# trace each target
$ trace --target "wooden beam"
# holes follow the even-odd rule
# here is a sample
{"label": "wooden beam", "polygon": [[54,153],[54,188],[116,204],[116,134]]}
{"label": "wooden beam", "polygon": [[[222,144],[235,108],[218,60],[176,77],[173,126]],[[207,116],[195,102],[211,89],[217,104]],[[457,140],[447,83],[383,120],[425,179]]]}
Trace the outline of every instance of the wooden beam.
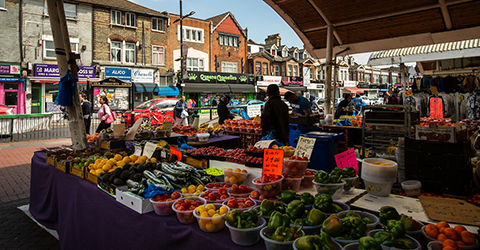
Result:
{"label": "wooden beam", "polygon": [[448,8],[446,4],[445,0],[438,0],[439,3],[441,8],[442,15],[444,20],[445,26],[447,30],[451,30],[453,26],[450,14],[448,10]]}
{"label": "wooden beam", "polygon": [[[311,5],[312,5],[319,15],[320,15],[327,25],[325,26],[328,26],[333,25],[324,13],[313,0],[308,0]],[[343,43],[340,37],[336,31],[337,30],[333,29],[333,34],[335,37],[335,38],[340,45],[343,44]]]}

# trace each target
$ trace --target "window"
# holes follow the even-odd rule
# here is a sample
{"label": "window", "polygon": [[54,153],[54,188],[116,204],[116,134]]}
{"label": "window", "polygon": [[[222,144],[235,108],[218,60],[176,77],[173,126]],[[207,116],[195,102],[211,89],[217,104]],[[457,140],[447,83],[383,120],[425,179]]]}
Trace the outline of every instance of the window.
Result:
{"label": "window", "polygon": [[286,73],[285,69],[285,65],[282,65],[282,71],[281,73],[284,77]]}
{"label": "window", "polygon": [[157,31],[164,31],[164,28],[163,19],[156,18],[152,18],[152,30]]}
{"label": "window", "polygon": [[152,46],[152,64],[157,65],[164,65],[164,47],[158,46]]}
{"label": "window", "polygon": [[280,69],[279,65],[275,65],[275,74],[276,76],[280,76]]}
{"label": "window", "polygon": [[371,82],[371,73],[365,73],[365,81],[367,82]]}
{"label": "window", "polygon": [[286,76],[292,76],[292,65],[288,65],[288,75]]}
{"label": "window", "polygon": [[126,43],[125,46],[125,62],[128,63],[135,63],[135,44],[131,43]]}
{"label": "window", "polygon": [[114,62],[121,62],[121,42],[113,42],[112,40],[111,45],[111,61]]}
{"label": "window", "polygon": [[374,81],[372,82],[376,83],[379,83],[380,81],[380,76],[378,74],[374,74],[373,77],[374,77]]}
{"label": "window", "polygon": [[6,9],[5,8],[5,0],[0,0],[0,8]]}
{"label": "window", "polygon": [[261,75],[261,64],[260,62],[256,62],[255,65],[255,74],[257,75]]}
{"label": "window", "polygon": [[259,52],[263,52],[264,50],[263,46],[262,48],[261,46],[259,49]]}
{"label": "window", "polygon": [[126,13],[125,18],[125,22],[126,26],[132,27],[136,27],[135,16],[135,14],[131,13]]}
{"label": "window", "polygon": [[71,52],[78,54],[79,53],[78,50],[78,43],[74,43],[70,42],[71,50]]}
{"label": "window", "polygon": [[293,76],[298,76],[298,67],[299,66],[295,65],[293,67]]}
{"label": "window", "polygon": [[121,21],[121,13],[120,11],[112,10],[111,13],[111,24],[121,25],[122,24]]}
{"label": "window", "polygon": [[288,54],[286,49],[283,49],[282,52],[282,57],[287,57]]}
{"label": "window", "polygon": [[388,83],[388,76],[386,75],[382,75],[381,78],[381,83]]}
{"label": "window", "polygon": [[237,70],[237,63],[226,62],[222,62],[222,72],[231,73],[235,73],[239,72]]}
{"label": "window", "polygon": [[313,72],[313,68],[309,68],[309,71],[310,79],[314,79]]}
{"label": "window", "polygon": [[56,59],[55,49],[54,42],[55,41],[44,41],[44,58],[47,58]]}
{"label": "window", "polygon": [[294,52],[294,58],[298,60],[299,58],[299,56],[298,52]]}
{"label": "window", "polygon": [[268,64],[267,63],[263,63],[262,67],[262,71],[263,75],[268,75]]}
{"label": "window", "polygon": [[[64,9],[66,18],[76,19],[76,4],[66,3],[64,3]],[[48,14],[48,10],[47,3],[45,0],[44,8],[44,12],[47,16]],[[0,8],[5,8],[5,0],[0,0]]]}
{"label": "window", "polygon": [[276,50],[272,49],[271,51],[271,55],[274,56],[276,55]]}
{"label": "window", "polygon": [[171,86],[173,82],[173,76],[164,76],[160,75],[159,78],[159,85],[162,86]]}
{"label": "window", "polygon": [[[204,42],[203,37],[203,29],[200,29],[192,27],[183,26],[183,40],[186,41],[202,43]],[[180,26],[178,26],[178,40],[180,40]]]}
{"label": "window", "polygon": [[251,45],[247,46],[247,52],[250,53],[251,53],[251,46],[249,46]]}
{"label": "window", "polygon": [[203,59],[197,58],[187,58],[186,62],[187,66],[187,71],[204,71],[204,63]]}
{"label": "window", "polygon": [[[44,35],[42,36],[43,42],[43,57],[46,59],[51,59],[55,60],[56,58],[54,41],[53,40],[53,36],[49,35]],[[79,53],[78,50],[79,39],[77,38],[70,38],[70,42],[71,50],[74,53]]]}

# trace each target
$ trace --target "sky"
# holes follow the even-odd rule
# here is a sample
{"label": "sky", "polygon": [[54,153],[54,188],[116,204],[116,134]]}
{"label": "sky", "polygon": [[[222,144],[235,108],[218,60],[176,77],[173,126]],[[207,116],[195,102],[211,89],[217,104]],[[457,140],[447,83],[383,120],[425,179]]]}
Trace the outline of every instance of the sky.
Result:
{"label": "sky", "polygon": [[[234,1],[230,0],[182,0],[183,5],[182,9],[183,15],[195,10],[194,18],[205,19],[230,11],[243,29],[248,28],[248,38],[258,43],[264,43],[265,38],[269,35],[279,33],[282,39],[282,45],[293,46],[303,49],[303,43],[296,33],[292,29],[271,7],[261,0],[238,0]],[[141,5],[160,12],[165,11],[175,14],[179,14],[180,10],[179,4],[179,0],[129,0]],[[366,64],[368,60],[370,53],[354,55],[356,62],[360,64]]]}

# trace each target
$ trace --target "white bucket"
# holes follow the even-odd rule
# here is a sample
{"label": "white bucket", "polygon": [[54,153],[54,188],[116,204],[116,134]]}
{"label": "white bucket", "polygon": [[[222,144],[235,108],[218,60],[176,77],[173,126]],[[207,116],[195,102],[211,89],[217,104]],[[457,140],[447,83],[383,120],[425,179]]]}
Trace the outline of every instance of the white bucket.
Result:
{"label": "white bucket", "polygon": [[332,125],[333,123],[333,115],[331,114],[327,114],[325,120],[326,124],[328,125]]}
{"label": "white bucket", "polygon": [[[397,181],[397,176],[398,166],[396,162],[390,160],[379,158],[367,158],[363,160],[362,165],[361,178],[364,180],[366,189],[370,194],[378,196],[388,196],[394,183]],[[378,165],[373,163],[378,162],[382,164],[388,163],[391,165]]]}

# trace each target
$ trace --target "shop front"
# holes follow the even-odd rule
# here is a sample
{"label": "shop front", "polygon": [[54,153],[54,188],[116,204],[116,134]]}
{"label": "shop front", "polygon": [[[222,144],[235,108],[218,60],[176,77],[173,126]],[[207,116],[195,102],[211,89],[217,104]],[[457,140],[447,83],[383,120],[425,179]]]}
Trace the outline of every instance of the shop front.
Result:
{"label": "shop front", "polygon": [[307,91],[307,87],[305,86],[304,85],[303,78],[301,77],[297,77],[289,76],[287,77],[282,77],[282,84],[285,89],[289,89],[288,90],[298,94],[302,94]]}
{"label": "shop front", "polygon": [[309,95],[313,95],[316,97],[320,98],[324,98],[325,96],[324,88],[324,84],[316,83],[310,83],[307,87],[307,91],[311,94]]}
{"label": "shop front", "polygon": [[132,89],[132,83],[123,81],[114,77],[110,77],[99,81],[91,83],[92,90],[92,94],[90,98],[93,102],[93,110],[96,111],[102,106],[99,103],[99,96],[106,96],[108,100],[108,104],[112,110],[117,111],[125,111],[132,108],[130,104]]}
{"label": "shop front", "polygon": [[25,79],[20,77],[20,65],[12,65],[2,64],[0,67],[0,103],[7,106],[11,108],[14,114],[26,114],[26,107],[25,102],[26,98],[25,87]]}

